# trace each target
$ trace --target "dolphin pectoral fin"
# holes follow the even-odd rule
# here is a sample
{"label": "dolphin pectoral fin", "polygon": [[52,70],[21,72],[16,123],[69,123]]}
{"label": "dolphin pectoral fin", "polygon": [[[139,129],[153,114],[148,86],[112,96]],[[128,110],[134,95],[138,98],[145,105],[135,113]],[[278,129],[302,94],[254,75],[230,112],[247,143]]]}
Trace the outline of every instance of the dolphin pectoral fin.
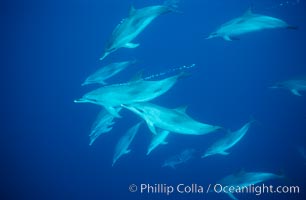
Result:
{"label": "dolphin pectoral fin", "polygon": [[126,48],[135,48],[139,46],[139,44],[133,43],[127,43],[123,46]]}
{"label": "dolphin pectoral fin", "polygon": [[224,38],[224,40],[228,41],[232,41],[232,39],[227,35],[226,35],[222,38]]}
{"label": "dolphin pectoral fin", "polygon": [[238,37],[230,36],[229,35],[225,35],[223,38],[227,41],[240,40]]}
{"label": "dolphin pectoral fin", "polygon": [[227,193],[231,199],[235,200],[239,200],[232,194],[234,193],[228,192]]}
{"label": "dolphin pectoral fin", "polygon": [[127,154],[131,152],[131,150],[129,149],[125,151],[124,154]]}
{"label": "dolphin pectoral fin", "polygon": [[166,145],[169,143],[165,141],[160,144]]}
{"label": "dolphin pectoral fin", "polygon": [[107,108],[105,105],[105,109],[112,115],[117,118],[121,118],[121,115],[118,113],[122,110],[114,107],[108,106]]}
{"label": "dolphin pectoral fin", "polygon": [[298,96],[302,96],[299,92],[298,90],[294,89],[291,90],[291,91],[294,95]]}
{"label": "dolphin pectoral fin", "polygon": [[145,120],[147,124],[150,131],[155,135],[157,135],[157,133],[156,129],[154,125],[151,121],[147,120]]}
{"label": "dolphin pectoral fin", "polygon": [[167,166],[169,166],[169,167],[175,170],[176,168],[174,164],[171,164]]}
{"label": "dolphin pectoral fin", "polygon": [[229,153],[225,151],[221,152],[218,153],[225,156],[230,154]]}

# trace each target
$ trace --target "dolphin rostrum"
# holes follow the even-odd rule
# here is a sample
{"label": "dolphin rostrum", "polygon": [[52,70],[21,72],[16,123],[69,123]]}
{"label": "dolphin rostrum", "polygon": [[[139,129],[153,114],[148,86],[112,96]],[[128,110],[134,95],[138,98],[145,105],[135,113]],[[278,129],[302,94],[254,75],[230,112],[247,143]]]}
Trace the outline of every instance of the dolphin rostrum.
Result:
{"label": "dolphin rostrum", "polygon": [[239,142],[241,140],[248,130],[250,126],[253,121],[249,121],[251,122],[246,123],[243,127],[236,131],[232,132],[228,132],[226,136],[225,137],[220,139],[210,146],[206,152],[202,157],[203,158],[212,155],[217,154],[226,155],[230,154],[226,151],[229,149]]}
{"label": "dolphin rostrum", "polygon": [[139,46],[139,44],[133,43],[132,44],[132,40],[136,38],[155,18],[162,14],[173,11],[176,5],[166,4],[162,5],[158,5],[145,7],[140,9],[136,9],[133,7],[131,7],[128,17],[122,20],[117,26],[112,33],[111,37],[107,43],[105,48],[104,53],[99,60],[102,60],[111,53],[122,47],[129,48],[135,48]]}
{"label": "dolphin rostrum", "polygon": [[289,26],[286,22],[282,20],[277,18],[264,15],[256,14],[251,11],[251,9],[248,9],[243,15],[237,18],[235,18],[223,24],[214,32],[209,35],[206,39],[209,39],[217,37],[221,37],[226,40],[228,41],[237,40],[239,36],[247,33],[264,30],[267,29],[284,28],[293,29],[297,29],[297,27]]}
{"label": "dolphin rostrum", "polygon": [[137,133],[140,126],[142,122],[140,122],[130,128],[126,133],[126,134],[121,137],[118,142],[115,148],[115,151],[112,165],[113,167],[116,162],[122,155],[130,153],[130,151],[132,150],[128,149],[136,134]]}
{"label": "dolphin rostrum", "polygon": [[157,135],[157,131],[156,128],[169,131],[175,133],[191,135],[203,135],[217,130],[222,127],[210,125],[196,121],[186,114],[186,107],[181,107],[174,109],[170,109],[146,102],[142,103],[136,103],[129,105],[121,105],[124,107],[138,115],[146,122],[151,132]]}

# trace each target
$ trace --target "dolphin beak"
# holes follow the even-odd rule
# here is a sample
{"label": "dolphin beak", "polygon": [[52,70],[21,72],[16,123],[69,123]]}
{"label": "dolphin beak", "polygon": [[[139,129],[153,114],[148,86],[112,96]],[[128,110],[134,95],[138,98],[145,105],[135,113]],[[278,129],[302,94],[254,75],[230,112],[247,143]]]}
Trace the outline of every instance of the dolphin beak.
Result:
{"label": "dolphin beak", "polygon": [[99,60],[101,61],[110,54],[110,52],[106,52],[108,51],[104,52],[103,56],[101,56]]}
{"label": "dolphin beak", "polygon": [[277,86],[271,86],[267,88],[271,89],[276,89],[280,87]]}
{"label": "dolphin beak", "polygon": [[83,98],[79,98],[81,99],[74,100],[74,103],[84,103],[89,101]]}
{"label": "dolphin beak", "polygon": [[212,35],[209,35],[209,36],[204,39],[210,39],[216,37]]}

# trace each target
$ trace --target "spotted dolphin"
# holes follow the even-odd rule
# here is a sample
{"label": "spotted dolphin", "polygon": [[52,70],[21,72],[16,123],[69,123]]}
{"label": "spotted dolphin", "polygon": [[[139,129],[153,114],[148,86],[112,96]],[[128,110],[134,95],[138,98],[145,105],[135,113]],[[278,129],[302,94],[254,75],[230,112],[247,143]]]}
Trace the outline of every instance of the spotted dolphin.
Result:
{"label": "spotted dolphin", "polygon": [[117,62],[109,64],[99,69],[88,77],[83,83],[82,86],[90,84],[100,84],[104,85],[108,84],[104,81],[112,77],[120,72],[126,68],[130,65],[136,62],[137,61],[131,60],[133,61],[129,61]]}
{"label": "spotted dolphin", "polygon": [[274,17],[258,14],[253,13],[251,9],[249,9],[241,16],[233,19],[221,25],[216,31],[211,33],[206,39],[217,38],[215,37],[220,37],[228,41],[237,40],[239,36],[244,34],[263,30],[268,29],[284,28],[293,29],[297,29],[297,27],[291,26],[289,25],[284,21],[280,19]]}
{"label": "spotted dolphin", "polygon": [[234,188],[230,191],[228,190],[223,192],[227,193],[231,199],[238,200],[234,195],[236,190],[237,191],[238,191],[248,187],[252,185],[256,185],[256,184],[271,180],[276,179],[284,178],[284,176],[271,173],[263,172],[246,172],[242,170],[238,173],[229,175],[225,177],[221,180],[216,183],[221,184],[223,188]]}
{"label": "spotted dolphin", "polygon": [[191,135],[202,135],[210,133],[215,131],[221,129],[221,127],[207,124],[196,121],[186,114],[186,107],[180,107],[175,109],[171,109],[163,107],[151,103],[145,102],[140,103],[136,103],[128,105],[123,105],[121,106],[133,112],[141,117],[147,123],[148,127],[153,134],[157,135],[157,131],[160,129],[175,133]]}
{"label": "spotted dolphin", "polygon": [[172,167],[170,168],[175,169],[177,165],[184,163],[185,163],[194,157],[194,155],[196,152],[196,150],[194,149],[185,149],[180,153],[169,158],[163,163],[162,167]]}
{"label": "spotted dolphin", "polygon": [[163,130],[161,131],[160,132],[156,134],[158,135],[153,135],[153,137],[150,144],[148,148],[147,154],[145,155],[149,155],[151,152],[153,150],[158,147],[158,146],[162,144],[165,145],[169,143],[164,140],[168,137],[168,136],[170,132],[166,130]]}
{"label": "spotted dolphin", "polygon": [[203,158],[211,155],[218,154],[222,155],[226,155],[230,154],[226,151],[231,148],[235,145],[242,139],[249,129],[250,126],[253,121],[251,121],[247,123],[242,127],[239,130],[232,132],[229,131],[226,136],[218,140],[210,146],[203,156],[201,157]]}
{"label": "spotted dolphin", "polygon": [[130,128],[126,133],[126,134],[121,137],[118,142],[115,148],[115,151],[113,159],[112,166],[114,166],[114,165],[121,156],[126,154],[130,153],[131,149],[130,151],[129,147],[135,136],[138,131],[139,128],[142,122],[140,122]]}
{"label": "spotted dolphin", "polygon": [[145,80],[141,79],[133,81],[127,83],[110,85],[99,88],[90,92],[86,94],[81,98],[73,102],[78,103],[91,103],[103,106],[109,113],[116,117],[120,117],[118,112],[118,108],[123,104],[132,104],[138,102],[144,102],[149,101],[165,93],[169,90],[174,86],[178,79],[184,75],[184,72],[176,75],[159,80]]}
{"label": "spotted dolphin", "polygon": [[122,20],[117,26],[112,33],[111,37],[108,41],[103,54],[99,60],[102,60],[111,53],[122,47],[129,48],[135,48],[139,46],[139,44],[131,42],[153,21],[153,20],[162,14],[167,13],[173,11],[175,4],[171,5],[172,4],[166,4],[162,5],[157,5],[145,7],[140,9],[136,9],[132,6],[129,13],[128,17]]}
{"label": "spotted dolphin", "polygon": [[298,79],[285,80],[287,81],[285,81],[276,83],[275,85],[270,87],[272,89],[286,89],[290,91],[293,94],[297,96],[302,96],[300,92],[305,92],[306,90],[306,77]]}

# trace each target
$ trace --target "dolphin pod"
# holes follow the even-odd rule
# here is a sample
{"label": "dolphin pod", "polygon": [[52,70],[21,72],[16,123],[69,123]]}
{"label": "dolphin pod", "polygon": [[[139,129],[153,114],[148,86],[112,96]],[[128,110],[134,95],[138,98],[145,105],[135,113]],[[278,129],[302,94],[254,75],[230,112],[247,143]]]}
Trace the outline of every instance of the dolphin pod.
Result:
{"label": "dolphin pod", "polygon": [[[112,163],[113,167],[120,157],[131,152],[130,146],[136,136],[142,122],[146,123],[149,131],[151,132],[151,141],[148,145],[146,155],[154,156],[151,154],[158,146],[170,144],[164,147],[166,148],[172,144],[168,140],[170,136],[180,134],[185,136],[202,136],[223,129],[221,126],[207,124],[194,119],[186,113],[186,107],[180,107],[173,109],[167,108],[160,105],[151,103],[151,101],[167,93],[177,83],[178,79],[185,74],[180,72],[162,79],[155,80],[160,75],[164,75],[168,73],[161,73],[157,76],[153,75],[146,78],[141,78],[118,84],[117,83],[108,85],[105,81],[126,69],[136,61],[132,61],[114,62],[104,66],[92,74],[84,81],[82,85],[96,84],[102,86],[87,93],[73,102],[78,103],[90,103],[98,105],[102,107],[102,109],[93,125],[89,136],[91,145],[95,142],[98,137],[115,129],[115,121],[126,117],[123,112],[124,110],[137,116],[141,121],[134,125],[124,134],[120,137],[115,148]],[[162,14],[171,12],[176,10],[178,0],[168,0],[162,5],[150,6],[138,9],[131,7],[129,14],[113,31],[106,45],[100,60],[104,60],[107,56],[121,48],[135,48],[139,46],[134,40],[152,21]],[[227,41],[237,40],[241,36],[248,33],[257,32],[268,29],[274,29],[278,28],[289,29],[297,29],[282,20],[271,16],[255,14],[250,9],[241,16],[233,19],[223,24],[214,32],[209,35],[206,39],[210,39],[220,37]],[[228,150],[239,143],[248,131],[253,121],[250,121],[234,132],[228,132],[225,136],[220,138],[207,149],[202,158],[217,154],[222,155],[229,155]],[[283,177],[272,173],[258,172],[243,172],[227,176],[218,182],[220,184],[239,187],[243,187]],[[175,169],[177,165],[181,165],[187,162],[196,156],[197,149],[193,148],[189,148],[179,152],[175,155],[167,159],[163,162],[162,167],[168,167]],[[286,89],[296,96],[301,96],[302,92],[306,91],[306,79],[293,79],[277,83],[270,88],[276,89],[281,88]],[[189,67],[180,67],[168,72],[183,71],[194,66],[194,64]],[[233,199],[238,199],[231,193],[226,193]],[[305,159],[305,151],[300,151],[300,152]]]}

